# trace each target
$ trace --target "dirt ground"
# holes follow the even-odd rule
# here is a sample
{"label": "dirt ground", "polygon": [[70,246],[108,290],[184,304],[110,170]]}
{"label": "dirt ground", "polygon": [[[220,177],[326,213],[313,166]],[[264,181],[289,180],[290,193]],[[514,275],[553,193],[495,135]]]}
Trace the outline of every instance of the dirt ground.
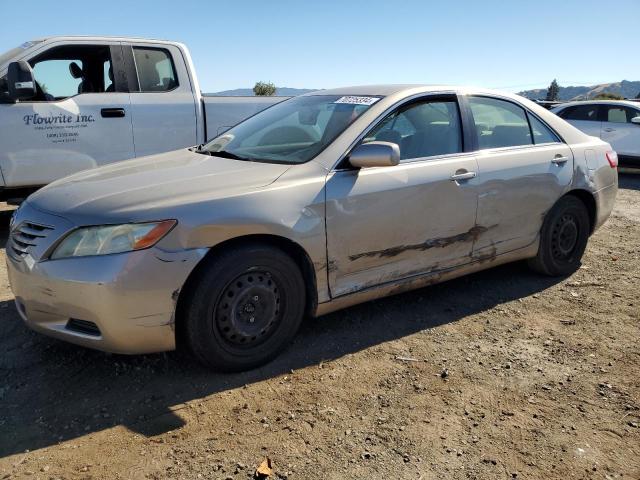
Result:
{"label": "dirt ground", "polygon": [[[495,478],[640,479],[640,175],[622,175],[616,210],[606,225],[592,237],[582,268],[568,279],[548,279],[529,272],[523,263],[504,266],[446,283],[364,305],[306,322],[292,346],[278,359],[264,368],[238,375],[211,374],[182,353],[129,357],[104,354],[52,340],[27,330],[15,312],[2,258],[0,280],[0,478],[81,479],[245,479],[253,476],[257,465],[268,456],[273,463],[273,478],[292,479],[491,479]],[[8,216],[3,216],[0,238],[6,241]]]}

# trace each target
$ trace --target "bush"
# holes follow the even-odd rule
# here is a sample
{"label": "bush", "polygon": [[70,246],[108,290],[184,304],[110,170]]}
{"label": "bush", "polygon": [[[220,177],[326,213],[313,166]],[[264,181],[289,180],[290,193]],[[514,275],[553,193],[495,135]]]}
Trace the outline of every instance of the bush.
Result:
{"label": "bush", "polygon": [[273,96],[276,92],[276,87],[273,83],[269,82],[264,82],[258,81],[260,82],[256,82],[255,86],[253,87],[253,91],[256,96]]}
{"label": "bush", "polygon": [[594,100],[624,100],[624,97],[620,95],[614,93],[606,92],[602,92],[593,97]]}

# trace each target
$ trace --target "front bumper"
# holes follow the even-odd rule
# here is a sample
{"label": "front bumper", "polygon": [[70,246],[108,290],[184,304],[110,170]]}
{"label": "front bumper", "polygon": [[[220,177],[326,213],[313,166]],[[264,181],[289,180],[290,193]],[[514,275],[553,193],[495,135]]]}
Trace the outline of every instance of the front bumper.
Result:
{"label": "front bumper", "polygon": [[[191,271],[206,253],[207,249],[199,249],[176,252],[167,252],[157,248],[145,250],[111,255],[36,261],[30,257],[17,258],[7,255],[7,264],[10,283],[16,298],[17,309],[27,325],[34,330],[49,336],[87,347],[115,353],[138,354],[175,350],[174,314],[179,292]],[[94,323],[98,331],[88,332],[72,328],[75,323],[69,320]]]}

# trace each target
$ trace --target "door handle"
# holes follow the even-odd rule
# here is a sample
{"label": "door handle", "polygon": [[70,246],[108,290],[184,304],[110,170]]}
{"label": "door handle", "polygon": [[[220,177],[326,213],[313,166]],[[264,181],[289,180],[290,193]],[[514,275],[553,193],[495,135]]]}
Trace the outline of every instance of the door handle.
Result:
{"label": "door handle", "polygon": [[123,108],[105,108],[101,109],[101,116],[104,118],[120,118],[125,117],[125,109]]}
{"label": "door handle", "polygon": [[551,162],[556,165],[562,165],[568,161],[569,159],[569,157],[561,155],[562,154],[557,154],[553,159]]}
{"label": "door handle", "polygon": [[477,176],[476,172],[466,171],[465,172],[455,173],[449,178],[453,181],[468,180],[476,177]]}
{"label": "door handle", "polygon": [[615,131],[615,129],[610,127],[606,127],[602,129],[606,132],[611,132]]}

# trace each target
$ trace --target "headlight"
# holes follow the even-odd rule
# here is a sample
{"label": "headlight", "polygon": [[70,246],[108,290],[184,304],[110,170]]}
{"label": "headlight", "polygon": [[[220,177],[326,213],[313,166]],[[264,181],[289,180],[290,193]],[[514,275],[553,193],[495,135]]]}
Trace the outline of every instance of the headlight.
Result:
{"label": "headlight", "polygon": [[173,228],[177,222],[173,219],[164,221],[144,223],[98,226],[80,228],[70,233],[55,249],[51,255],[50,259],[119,253],[143,249],[153,246]]}

